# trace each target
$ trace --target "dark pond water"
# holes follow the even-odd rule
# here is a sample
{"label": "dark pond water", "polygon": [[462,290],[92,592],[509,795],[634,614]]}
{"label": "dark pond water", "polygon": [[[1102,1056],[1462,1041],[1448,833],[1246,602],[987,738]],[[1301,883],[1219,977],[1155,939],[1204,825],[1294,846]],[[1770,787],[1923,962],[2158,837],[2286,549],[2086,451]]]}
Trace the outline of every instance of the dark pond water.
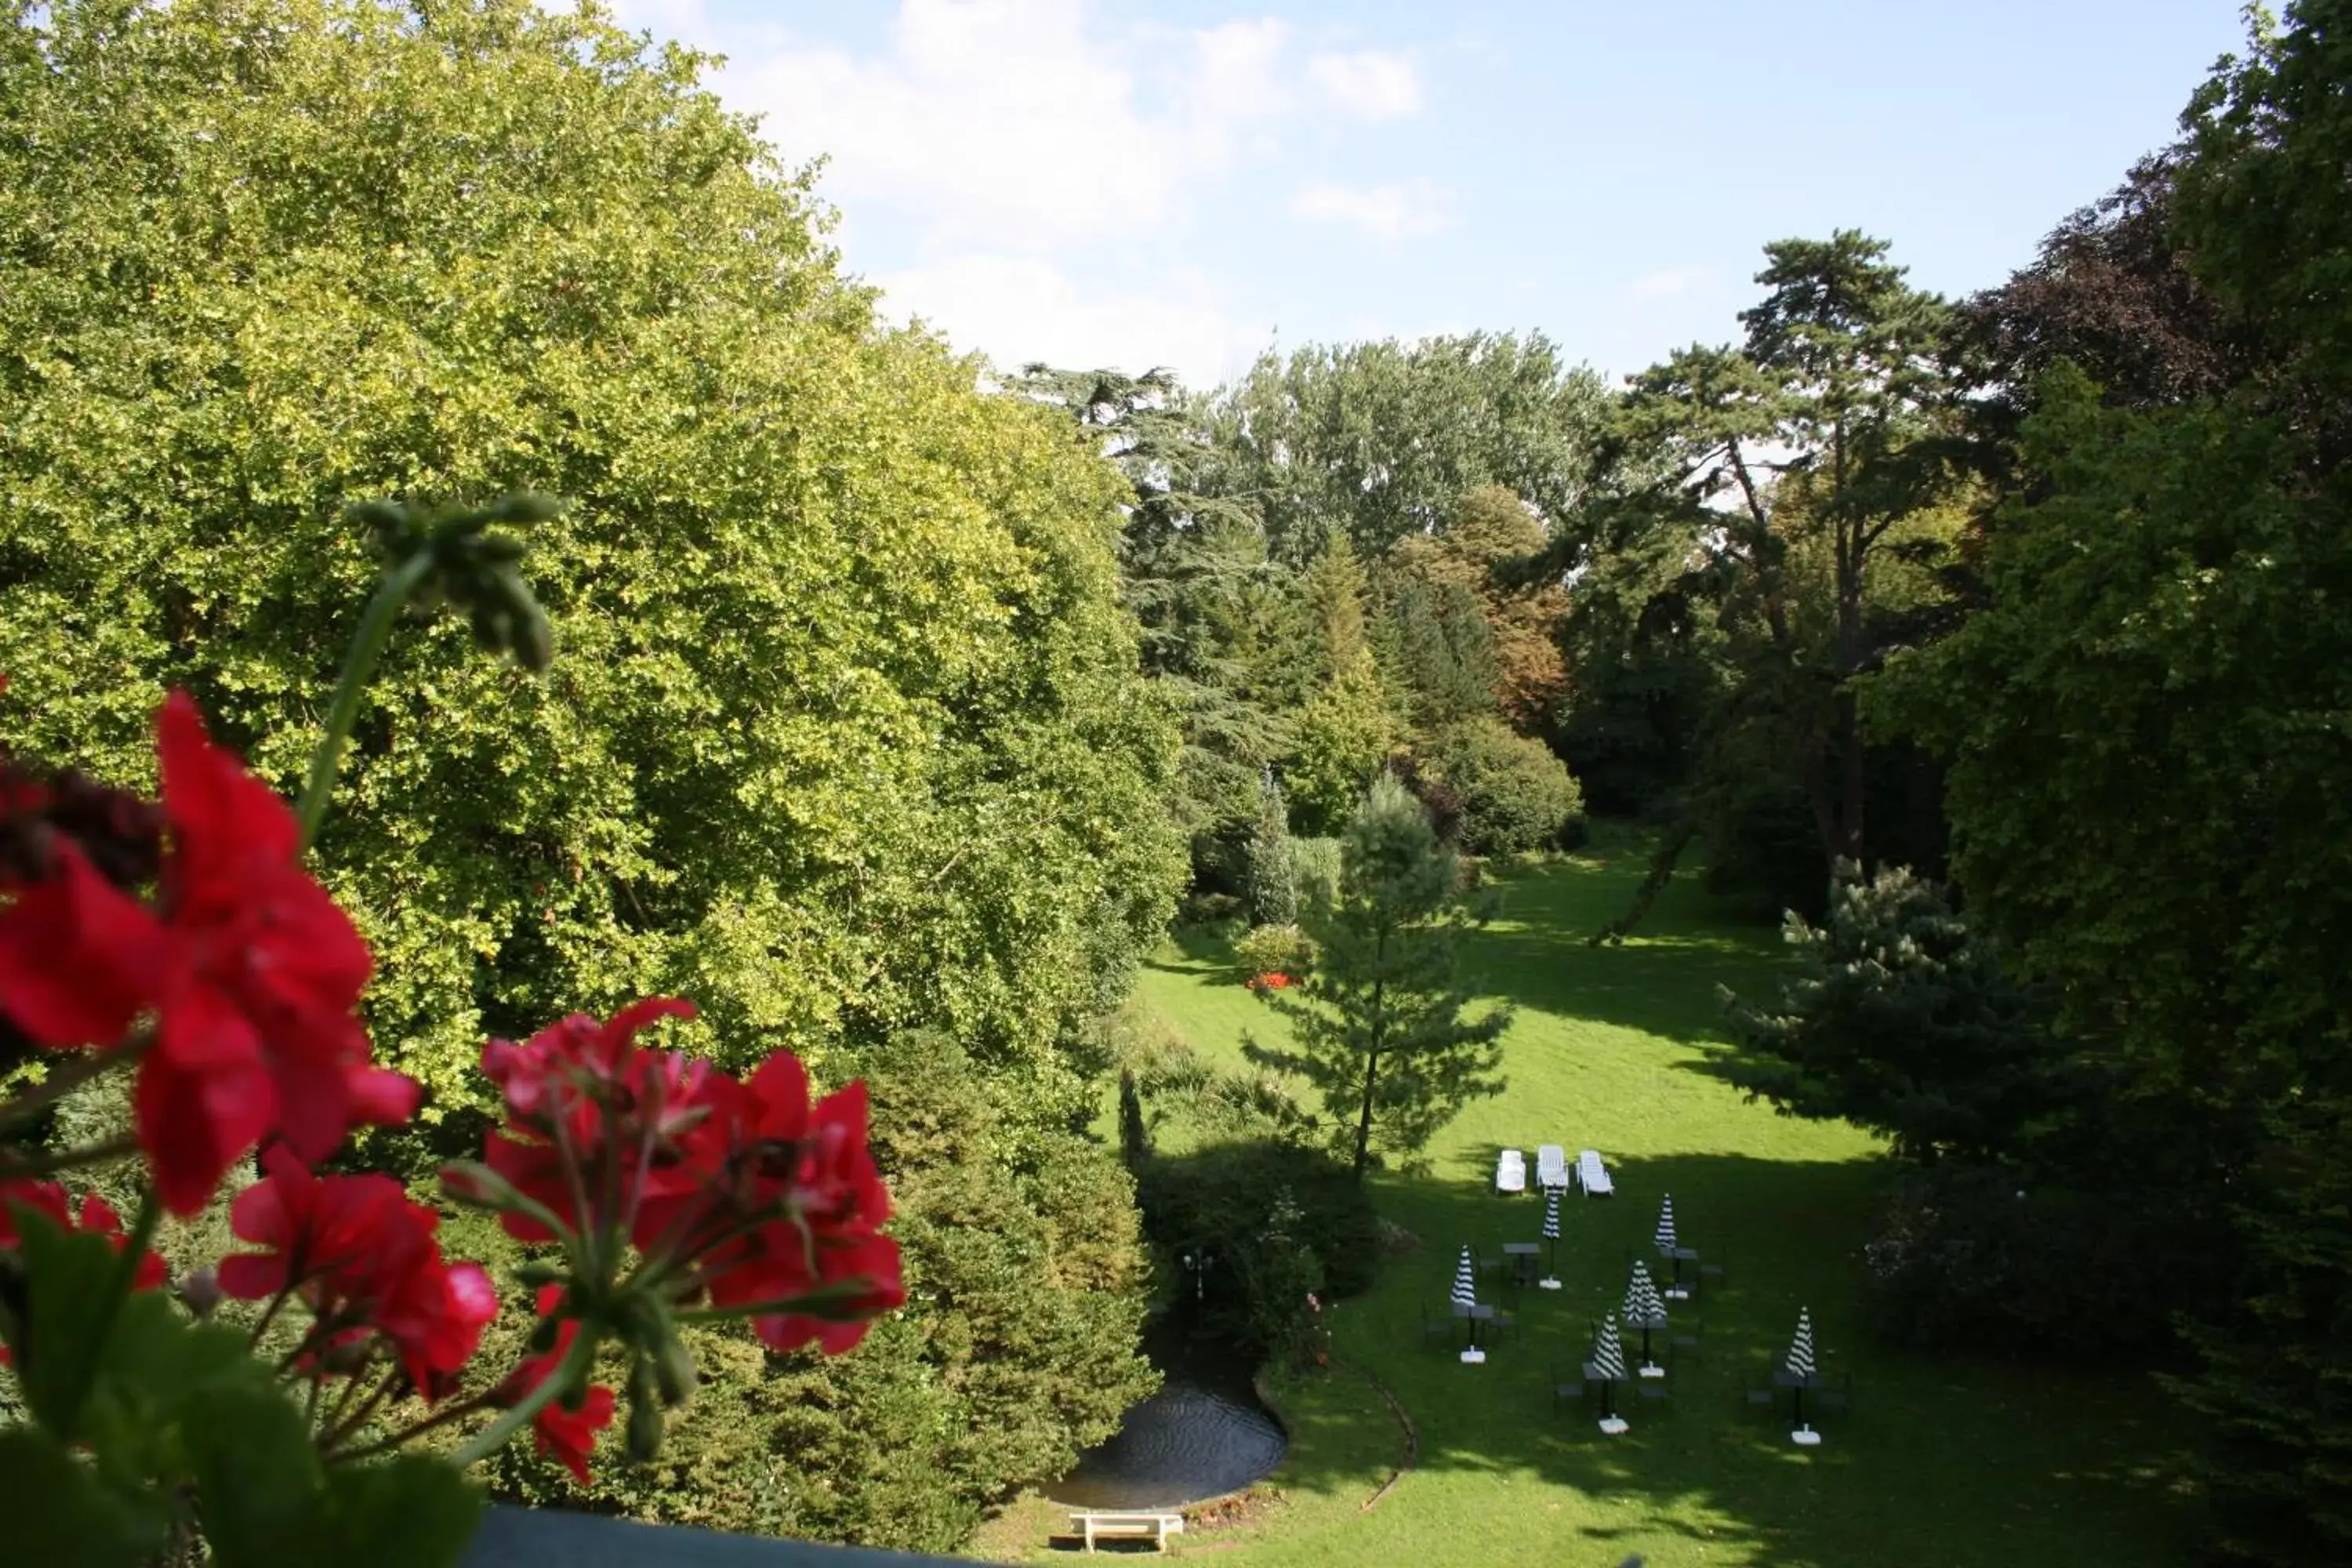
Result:
{"label": "dark pond water", "polygon": [[1248,1365],[1187,1334],[1183,1323],[1165,1316],[1147,1330],[1144,1349],[1164,1375],[1162,1390],[1129,1410],[1114,1437],[1082,1455],[1076,1470],[1045,1489],[1051,1499],[1076,1507],[1115,1510],[1170,1507],[1236,1490],[1269,1473],[1286,1450],[1286,1436],[1278,1420],[1255,1397]]}

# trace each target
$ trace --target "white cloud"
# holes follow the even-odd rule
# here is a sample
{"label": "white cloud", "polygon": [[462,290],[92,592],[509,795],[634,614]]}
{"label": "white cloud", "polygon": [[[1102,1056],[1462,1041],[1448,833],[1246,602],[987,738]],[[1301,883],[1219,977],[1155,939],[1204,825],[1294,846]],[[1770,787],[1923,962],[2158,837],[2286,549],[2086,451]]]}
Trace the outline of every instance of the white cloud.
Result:
{"label": "white cloud", "polygon": [[919,215],[929,235],[1002,244],[1129,237],[1161,226],[1193,188],[1225,169],[1284,106],[1282,59],[1287,29],[1276,20],[1233,22],[1209,29],[1103,29],[1086,0],[903,0],[883,53],[859,58],[836,48],[784,45],[729,70],[730,99],[765,114],[764,131],[790,161],[831,154],[826,190],[837,201],[887,200]]}
{"label": "white cloud", "polygon": [[899,320],[914,315],[947,331],[958,348],[980,350],[1007,371],[1035,360],[1071,369],[1113,366],[1135,373],[1159,364],[1172,367],[1189,386],[1209,387],[1243,371],[1272,335],[1272,326],[1246,321],[1232,314],[1202,273],[1187,268],[1106,289],[1088,287],[1053,263],[1034,256],[966,253],[872,279],[884,289],[883,312]]}
{"label": "white cloud", "polygon": [[1292,215],[1306,221],[1349,224],[1387,239],[1435,232],[1450,222],[1449,200],[1444,191],[1428,180],[1412,180],[1355,188],[1327,182],[1309,183],[1295,192],[1290,207]]}
{"label": "white cloud", "polygon": [[1706,290],[1714,280],[1714,269],[1704,266],[1685,266],[1658,271],[1643,276],[1628,286],[1627,292],[1633,299],[1646,300],[1664,300],[1687,296]]}
{"label": "white cloud", "polygon": [[1397,118],[1415,113],[1422,105],[1422,85],[1414,64],[1402,55],[1375,51],[1360,51],[1344,54],[1321,54],[1311,58],[1307,76],[1332,106],[1345,113],[1368,121]]}

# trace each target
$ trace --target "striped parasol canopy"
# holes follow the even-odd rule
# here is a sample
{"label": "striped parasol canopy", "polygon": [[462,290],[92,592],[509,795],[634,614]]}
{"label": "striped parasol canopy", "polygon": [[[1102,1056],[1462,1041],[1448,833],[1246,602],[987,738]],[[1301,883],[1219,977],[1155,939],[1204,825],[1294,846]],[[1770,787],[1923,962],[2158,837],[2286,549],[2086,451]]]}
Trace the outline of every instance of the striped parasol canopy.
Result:
{"label": "striped parasol canopy", "polygon": [[1677,1246],[1677,1240],[1671,1195],[1664,1196],[1654,1240],[1656,1249],[1663,1255],[1670,1255]]}
{"label": "striped parasol canopy", "polygon": [[1470,1247],[1465,1243],[1462,1248],[1451,1294],[1451,1302],[1457,1307],[1475,1307],[1477,1303],[1475,1268]]}
{"label": "striped parasol canopy", "polygon": [[1627,1322],[1635,1326],[1647,1325],[1654,1328],[1664,1324],[1668,1317],[1665,1303],[1657,1289],[1643,1261],[1636,1259],[1633,1263],[1623,1300],[1622,1311]]}
{"label": "striped parasol canopy", "polygon": [[1791,1375],[1801,1379],[1808,1379],[1815,1374],[1814,1336],[1808,1309],[1801,1308],[1800,1319],[1786,1358],[1786,1368]]}
{"label": "striped parasol canopy", "polygon": [[1591,1358],[1594,1371],[1601,1377],[1612,1380],[1624,1380],[1628,1374],[1615,1314],[1606,1315],[1594,1342]]}
{"label": "striped parasol canopy", "polygon": [[1546,1202],[1540,1234],[1547,1239],[1556,1241],[1560,1236],[1560,1189],[1556,1187],[1546,1188]]}

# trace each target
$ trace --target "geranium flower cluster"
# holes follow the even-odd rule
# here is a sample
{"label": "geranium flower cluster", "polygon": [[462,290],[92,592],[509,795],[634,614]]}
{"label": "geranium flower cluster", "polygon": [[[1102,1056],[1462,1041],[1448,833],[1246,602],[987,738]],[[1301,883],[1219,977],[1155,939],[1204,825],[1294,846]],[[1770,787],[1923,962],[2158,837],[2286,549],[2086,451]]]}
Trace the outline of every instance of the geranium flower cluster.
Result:
{"label": "geranium flower cluster", "polygon": [[1274,972],[1250,978],[1244,982],[1244,988],[1258,992],[1286,988],[1293,984],[1292,977],[1283,973]]}
{"label": "geranium flower cluster", "polygon": [[452,1194],[500,1208],[509,1233],[525,1241],[560,1240],[591,1255],[625,1237],[668,1310],[698,1307],[751,1318],[759,1338],[778,1352],[814,1342],[832,1354],[855,1347],[875,1316],[904,1301],[896,1245],[877,1233],[890,1208],[867,1146],[866,1095],[859,1083],[813,1102],[803,1066],[789,1052],[777,1052],[740,1081],[704,1061],[636,1047],[635,1034],[662,1016],[692,1016],[688,1003],[658,998],[635,1004],[606,1023],[575,1014],[519,1045],[493,1040],[482,1066],[504,1093],[510,1120],[488,1141],[485,1172],[452,1172],[444,1181]]}
{"label": "geranium flower cluster", "polygon": [[[358,1125],[405,1121],[419,1100],[414,1081],[376,1066],[357,1007],[373,960],[352,922],[302,866],[303,829],[294,812],[208,736],[191,700],[175,692],[157,716],[161,803],[0,763],[0,1025],[56,1055],[49,1085],[0,1111],[0,1131],[65,1087],[112,1069],[135,1069],[134,1131],[155,1195],[130,1233],[102,1197],[73,1198],[45,1173],[124,1151],[32,1152],[0,1143],[0,1272],[22,1269],[26,1224],[98,1233],[131,1256],[130,1288],[163,1287],[165,1265],[144,1247],[156,1211],[198,1213],[243,1156],[258,1149],[263,1174],[233,1199],[231,1227],[247,1247],[181,1287],[200,1315],[223,1297],[262,1303],[256,1341],[293,1304],[306,1319],[279,1372],[310,1386],[319,1446],[331,1459],[373,1453],[479,1411],[498,1413],[458,1458],[478,1458],[523,1426],[583,1484],[595,1434],[615,1419],[615,1391],[591,1382],[599,1352],[616,1349],[627,1365],[630,1450],[645,1456],[659,1442],[661,1414],[691,1392],[694,1370],[676,1333],[681,1320],[743,1316],[772,1349],[850,1350],[875,1317],[904,1301],[897,1245],[880,1233],[890,1205],[870,1154],[862,1084],[815,1100],[800,1061],[782,1051],[740,1079],[678,1052],[645,1049],[636,1037],[662,1018],[692,1016],[688,1003],[659,998],[631,1005],[608,1022],[575,1014],[520,1044],[492,1040],[481,1064],[507,1109],[481,1162],[444,1173],[448,1195],[496,1208],[517,1238],[562,1246],[563,1262],[529,1268],[539,1321],[531,1352],[503,1376],[468,1375],[500,1293],[484,1268],[442,1255],[436,1212],[387,1175],[316,1171]],[[0,1290],[0,1327],[18,1351],[32,1339]],[[432,1412],[401,1431],[386,1414],[412,1398]]]}

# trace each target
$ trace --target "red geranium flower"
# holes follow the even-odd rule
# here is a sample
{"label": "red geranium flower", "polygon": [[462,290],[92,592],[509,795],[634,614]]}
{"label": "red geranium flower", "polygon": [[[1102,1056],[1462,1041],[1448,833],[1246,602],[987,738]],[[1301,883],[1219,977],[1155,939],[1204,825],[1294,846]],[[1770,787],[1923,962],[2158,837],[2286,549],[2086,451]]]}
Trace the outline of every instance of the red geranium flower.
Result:
{"label": "red geranium flower", "polygon": [[409,1079],[371,1066],[369,1043],[353,1010],[372,967],[368,951],[348,919],[299,865],[299,826],[285,804],[207,737],[192,700],[175,691],[158,714],[157,737],[170,845],[160,869],[160,915],[104,880],[72,843],[58,845],[49,878],[24,889],[0,918],[0,1005],[32,1038],[52,1047],[115,1044],[143,1012],[156,1014],[155,1044],[142,1066],[135,1099],[137,1130],[165,1206],[182,1215],[201,1210],[232,1162],[274,1130],[306,1161],[323,1158],[357,1121],[403,1121],[413,1112],[418,1089]]}
{"label": "red geranium flower", "polygon": [[[502,1091],[511,1116],[508,1126],[487,1139],[484,1162],[522,1193],[581,1230],[597,1230],[609,1216],[628,1223],[698,1184],[683,1162],[680,1140],[709,1115],[712,1091],[726,1079],[706,1063],[677,1053],[649,1052],[634,1046],[635,1035],[664,1017],[691,1018],[696,1009],[681,999],[652,998],[633,1003],[606,1022],[576,1014],[550,1026],[521,1045],[495,1038],[485,1047],[482,1068]],[[509,1210],[501,1224],[517,1239],[540,1242],[554,1238],[543,1223]],[[615,1193],[628,1212],[618,1216],[578,1213],[568,1161],[580,1177],[577,1190],[595,1205]],[[608,1181],[606,1162],[621,1167]]]}
{"label": "red geranium flower", "polygon": [[380,1335],[398,1355],[411,1382],[429,1399],[445,1391],[477,1348],[482,1330],[498,1313],[496,1291],[479,1265],[445,1263],[435,1236],[439,1215],[408,1198],[396,1181],[382,1174],[317,1176],[281,1144],[273,1144],[263,1158],[268,1174],[238,1195],[230,1211],[235,1234],[268,1250],[231,1255],[218,1268],[218,1284],[226,1294],[249,1300],[298,1292],[317,1317],[312,1347],[362,1343]]}
{"label": "red geranium flower", "polygon": [[[567,1409],[561,1396],[541,1408],[532,1419],[537,1451],[561,1461],[583,1487],[590,1483],[588,1465],[597,1432],[612,1424],[616,1398],[610,1387],[591,1384],[574,1409]],[[552,1349],[543,1354],[524,1359],[501,1384],[493,1398],[500,1407],[511,1408],[556,1372],[568,1353],[580,1328],[577,1321],[567,1319],[559,1323]],[[561,1285],[542,1286],[535,1300],[536,1310],[542,1318],[557,1310],[564,1293]]]}
{"label": "red geranium flower", "polygon": [[845,1352],[862,1340],[871,1319],[905,1302],[898,1245],[876,1232],[890,1215],[889,1199],[869,1153],[866,1087],[855,1082],[811,1106],[805,1069],[790,1052],[772,1055],[710,1121],[708,1136],[731,1150],[727,1181],[708,1185],[706,1199],[724,1218],[689,1227],[690,1232],[724,1231],[768,1215],[766,1222],[714,1247],[701,1261],[699,1277],[714,1307],[749,1307],[824,1292],[823,1315],[781,1311],[754,1317],[754,1331],[772,1349],[785,1352],[816,1341],[828,1354]]}

